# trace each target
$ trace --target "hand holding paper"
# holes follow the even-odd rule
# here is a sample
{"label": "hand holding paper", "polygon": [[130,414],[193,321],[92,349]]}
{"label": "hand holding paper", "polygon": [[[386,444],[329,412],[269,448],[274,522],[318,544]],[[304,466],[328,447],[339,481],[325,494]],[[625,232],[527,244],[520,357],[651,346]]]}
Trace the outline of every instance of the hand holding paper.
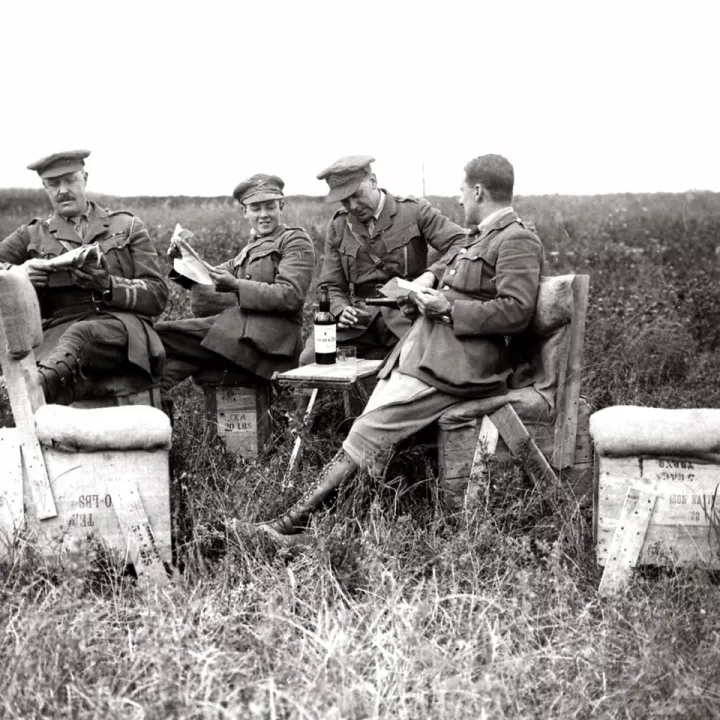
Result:
{"label": "hand holding paper", "polygon": [[184,229],[177,223],[168,250],[168,255],[173,258],[173,266],[176,272],[198,283],[206,285],[215,285],[209,271],[215,269],[199,257],[197,253],[186,240],[193,236],[190,231]]}

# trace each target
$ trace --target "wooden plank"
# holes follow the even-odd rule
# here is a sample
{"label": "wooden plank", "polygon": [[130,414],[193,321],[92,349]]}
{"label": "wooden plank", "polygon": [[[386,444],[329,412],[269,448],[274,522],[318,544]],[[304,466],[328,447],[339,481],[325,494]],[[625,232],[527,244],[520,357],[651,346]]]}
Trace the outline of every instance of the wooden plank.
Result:
{"label": "wooden plank", "polygon": [[26,509],[26,520],[39,552],[46,556],[87,551],[89,537],[97,538],[114,553],[124,555],[127,550],[127,535],[120,527],[115,509],[116,496],[130,481],[136,484],[141,502],[152,529],[156,548],[166,564],[172,562],[169,469],[169,459],[167,450],[153,450],[103,451],[87,453],[62,451],[47,446],[44,451],[58,510],[57,517],[41,520],[34,515],[32,506]]}
{"label": "wooden plank", "polygon": [[526,471],[535,483],[558,483],[558,479],[548,461],[538,448],[514,409],[508,404],[499,409],[490,416],[490,420],[497,426],[500,435],[508,446],[513,456],[520,458]]}
{"label": "wooden plank", "polygon": [[[292,475],[301,448],[302,440],[302,436],[299,432],[294,442],[290,458],[284,476],[284,485],[287,485]],[[303,427],[308,427],[312,420],[314,413],[315,406],[318,393],[318,388],[313,389],[307,406],[303,415],[302,424]]]}
{"label": "wooden plank", "polygon": [[113,507],[117,517],[120,528],[127,538],[128,555],[134,566],[138,576],[160,586],[165,585],[169,582],[168,574],[165,568],[161,554],[158,548],[151,524],[143,506],[136,480],[125,476],[113,489]]}
{"label": "wooden plank", "polygon": [[209,428],[209,439],[212,443],[218,436],[229,452],[236,453],[245,458],[257,458],[262,452],[270,436],[269,396],[270,388],[269,384],[263,383],[255,386],[203,385],[205,396],[206,418]]}
{"label": "wooden plank", "polygon": [[653,516],[640,555],[640,563],[667,566],[701,565],[720,569],[720,496],[720,465],[684,458],[642,458],[638,457],[610,458],[600,456],[598,460],[596,493],[597,497],[594,519],[596,535],[596,551],[598,564],[603,565],[608,561],[612,539],[621,513],[625,495],[633,479],[639,477],[652,479],[656,484],[657,499]]}
{"label": "wooden plank", "polygon": [[8,549],[12,542],[15,532],[23,526],[24,522],[23,482],[20,438],[16,428],[2,428],[0,432],[0,468],[2,468],[2,480],[0,484],[0,557]]}
{"label": "wooden plank", "polygon": [[143,405],[155,407],[162,410],[159,395],[158,389],[151,388],[146,390],[121,395],[100,397],[101,398],[85,398],[72,403],[72,407],[76,407],[82,409],[89,409],[113,407],[119,407],[129,405]]}
{"label": "wooden plank", "polygon": [[656,489],[655,482],[638,480],[629,487],[623,505],[609,548],[607,561],[598,590],[599,594],[604,595],[615,593],[622,589],[629,579],[632,570],[638,562],[656,502]]}
{"label": "wooden plank", "polygon": [[495,454],[499,440],[499,431],[497,427],[488,416],[484,416],[481,422],[469,476],[466,497],[473,500],[477,501],[488,480],[486,457]]}
{"label": "wooden plank", "polygon": [[[439,470],[447,478],[469,476],[473,459],[479,424],[479,420],[471,425],[449,430],[440,428],[438,442],[442,457]],[[574,467],[581,467],[593,464],[594,452],[591,438],[589,434],[589,424],[590,410],[585,400],[581,399],[578,418],[578,431],[576,437],[576,449]],[[550,424],[539,424],[525,423],[526,428],[545,457],[551,457],[554,445],[554,426]],[[499,469],[512,467],[512,456],[506,443],[500,438],[496,452]]]}
{"label": "wooden plank", "polygon": [[497,448],[499,439],[499,432],[497,427],[488,416],[484,416],[482,419],[469,475],[471,479],[476,479],[483,475],[487,468],[485,460],[485,456],[494,454]]}
{"label": "wooden plank", "polygon": [[325,387],[333,385],[339,385],[352,386],[359,379],[375,375],[384,360],[358,359],[356,365],[344,364],[319,365],[314,363],[278,374],[277,378],[278,384],[285,385],[312,387]]}
{"label": "wooden plank", "polygon": [[582,376],[582,364],[589,289],[589,275],[576,275],[573,280],[573,319],[571,325],[567,367],[564,384],[558,388],[555,445],[551,460],[553,466],[560,469],[574,465],[580,387]]}
{"label": "wooden plank", "polygon": [[37,435],[34,418],[34,412],[45,403],[38,381],[34,355],[31,353],[20,360],[4,359],[3,370],[16,427],[20,438],[24,471],[31,490],[31,494],[37,516],[43,519],[55,517],[57,513],[43,454]]}

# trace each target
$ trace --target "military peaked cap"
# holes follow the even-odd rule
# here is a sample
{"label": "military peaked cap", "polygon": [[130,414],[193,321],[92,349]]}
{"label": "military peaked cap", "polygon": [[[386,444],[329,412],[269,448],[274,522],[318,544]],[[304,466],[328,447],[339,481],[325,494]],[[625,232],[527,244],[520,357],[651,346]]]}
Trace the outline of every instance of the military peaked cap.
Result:
{"label": "military peaked cap", "polygon": [[348,197],[354,193],[365,178],[371,174],[370,164],[376,160],[372,157],[365,155],[352,155],[341,158],[318,174],[317,179],[325,179],[330,189],[325,202],[335,202]]}
{"label": "military peaked cap", "polygon": [[256,174],[238,184],[233,192],[233,197],[243,204],[250,203],[257,203],[269,200],[283,198],[284,181],[276,175]]}
{"label": "military peaked cap", "polygon": [[44,157],[28,165],[27,168],[37,172],[42,179],[47,178],[54,177],[84,169],[84,159],[89,156],[90,150],[75,150],[56,153]]}

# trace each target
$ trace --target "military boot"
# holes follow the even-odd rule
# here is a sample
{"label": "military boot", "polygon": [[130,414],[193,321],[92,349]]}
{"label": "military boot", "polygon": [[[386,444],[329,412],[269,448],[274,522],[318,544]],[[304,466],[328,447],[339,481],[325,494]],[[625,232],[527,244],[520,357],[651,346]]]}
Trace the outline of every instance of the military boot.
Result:
{"label": "military boot", "polygon": [[341,449],[323,469],[318,477],[316,482],[290,509],[277,519],[258,525],[260,529],[272,535],[294,535],[302,529],[312,513],[319,509],[332,495],[358,468],[354,461]]}
{"label": "military boot", "polygon": [[60,359],[47,358],[37,365],[40,384],[44,394],[46,403],[68,405],[75,401],[79,395],[79,389],[78,384],[83,378],[80,365],[76,357],[66,352]]}

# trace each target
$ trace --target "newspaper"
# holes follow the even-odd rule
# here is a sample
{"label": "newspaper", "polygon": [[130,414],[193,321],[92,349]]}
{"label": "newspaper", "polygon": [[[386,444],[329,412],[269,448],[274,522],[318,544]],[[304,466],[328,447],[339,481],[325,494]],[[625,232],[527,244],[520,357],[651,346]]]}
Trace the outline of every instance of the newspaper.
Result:
{"label": "newspaper", "polygon": [[92,267],[100,268],[101,264],[102,251],[98,243],[92,243],[90,244],[81,246],[73,250],[52,258],[44,260],[44,267],[53,271],[73,268]]}
{"label": "newspaper", "polygon": [[205,285],[215,285],[211,277],[209,271],[215,268],[204,261],[184,238],[182,235],[184,229],[177,223],[172,237],[168,254],[173,257],[173,267],[176,272],[197,283]]}

